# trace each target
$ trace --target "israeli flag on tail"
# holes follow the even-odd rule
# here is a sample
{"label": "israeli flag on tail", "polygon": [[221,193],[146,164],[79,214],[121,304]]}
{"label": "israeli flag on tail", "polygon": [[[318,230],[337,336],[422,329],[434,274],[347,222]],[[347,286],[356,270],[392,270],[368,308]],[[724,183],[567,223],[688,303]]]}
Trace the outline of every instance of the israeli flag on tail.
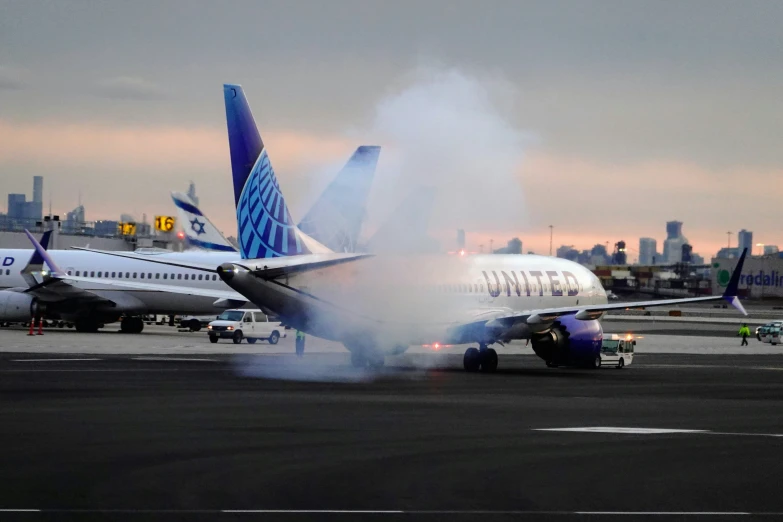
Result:
{"label": "israeli flag on tail", "polygon": [[186,237],[186,241],[188,246],[210,251],[225,252],[236,252],[236,248],[228,241],[209,219],[205,216],[188,195],[180,192],[172,192],[171,197],[178,210],[178,218]]}
{"label": "israeli flag on tail", "polygon": [[298,230],[287,207],[266,150],[262,141],[242,88],[237,85],[225,84],[224,93],[238,227],[238,239],[241,257],[247,259],[278,257],[316,253],[328,253],[332,251]]}

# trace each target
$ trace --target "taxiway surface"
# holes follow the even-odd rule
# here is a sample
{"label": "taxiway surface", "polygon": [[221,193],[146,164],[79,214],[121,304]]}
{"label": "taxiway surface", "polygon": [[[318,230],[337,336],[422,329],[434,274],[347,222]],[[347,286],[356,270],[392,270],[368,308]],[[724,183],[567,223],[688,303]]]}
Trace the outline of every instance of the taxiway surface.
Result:
{"label": "taxiway surface", "polygon": [[783,355],[641,355],[630,368],[591,370],[548,369],[533,355],[505,355],[497,375],[464,374],[460,354],[414,355],[376,374],[349,368],[346,354],[325,351],[300,358],[287,354],[180,355],[158,356],[97,354],[3,353],[0,357],[0,444],[4,451],[0,475],[2,520],[93,518],[103,519],[340,520],[386,517],[429,520],[518,519],[521,514],[545,519],[643,517],[730,518],[748,512],[770,517],[783,516],[778,477],[783,458]]}

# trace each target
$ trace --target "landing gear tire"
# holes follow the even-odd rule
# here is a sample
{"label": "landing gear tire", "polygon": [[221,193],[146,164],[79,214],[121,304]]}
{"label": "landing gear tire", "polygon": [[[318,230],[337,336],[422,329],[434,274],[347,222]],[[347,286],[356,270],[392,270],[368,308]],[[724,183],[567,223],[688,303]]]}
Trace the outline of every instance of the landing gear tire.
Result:
{"label": "landing gear tire", "polygon": [[270,336],[268,340],[268,341],[270,345],[274,345],[278,343],[280,336],[278,332],[277,331],[273,331]]}
{"label": "landing gear tire", "polygon": [[141,333],[144,327],[144,323],[141,317],[126,317],[121,320],[121,332],[126,333]]}
{"label": "landing gear tire", "polygon": [[480,368],[481,372],[486,373],[492,373],[496,372],[498,364],[498,357],[497,352],[493,349],[490,348],[479,352],[481,356]]}
{"label": "landing gear tire", "polygon": [[620,359],[617,366],[618,369],[623,369],[624,367],[624,360],[625,359],[621,358]]}
{"label": "landing gear tire", "polygon": [[481,364],[481,355],[478,349],[473,347],[467,349],[463,357],[463,364],[465,371],[470,372],[476,372],[480,370]]}
{"label": "landing gear tire", "polygon": [[192,319],[189,323],[189,330],[192,332],[196,332],[200,331],[202,326],[200,321],[196,319]]}
{"label": "landing gear tire", "polygon": [[218,342],[218,337],[215,335],[209,335],[209,339],[212,344],[213,342],[213,344]]}
{"label": "landing gear tire", "polygon": [[232,338],[233,343],[236,344],[240,344],[243,338],[243,335],[241,331],[236,331],[238,332],[235,332]]}

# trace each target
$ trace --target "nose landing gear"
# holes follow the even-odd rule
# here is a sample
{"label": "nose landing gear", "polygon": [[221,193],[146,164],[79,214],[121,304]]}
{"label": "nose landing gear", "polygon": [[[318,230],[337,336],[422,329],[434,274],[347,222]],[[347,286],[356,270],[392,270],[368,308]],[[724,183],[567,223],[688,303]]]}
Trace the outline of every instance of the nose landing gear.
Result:
{"label": "nose landing gear", "polygon": [[463,363],[464,369],[468,372],[476,372],[480,371],[486,373],[492,373],[497,370],[498,362],[498,357],[497,353],[494,349],[488,348],[486,344],[482,343],[478,349],[474,347],[468,348],[465,353],[463,359]]}

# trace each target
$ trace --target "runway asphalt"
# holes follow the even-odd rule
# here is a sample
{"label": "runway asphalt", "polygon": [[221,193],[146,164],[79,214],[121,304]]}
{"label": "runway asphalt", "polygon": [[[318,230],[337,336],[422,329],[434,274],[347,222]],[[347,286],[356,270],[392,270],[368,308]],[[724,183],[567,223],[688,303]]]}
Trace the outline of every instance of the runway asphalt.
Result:
{"label": "runway asphalt", "polygon": [[[532,355],[505,355],[497,375],[464,374],[459,353],[440,355],[438,369],[420,361],[429,357],[424,353],[375,374],[352,369],[344,353],[314,353],[300,359],[288,354],[180,355],[163,356],[8,353],[0,354],[0,449],[0,511],[0,520],[520,520],[716,519],[783,518],[783,498],[778,481],[783,460],[783,355],[639,355],[630,368],[596,370],[548,369]],[[639,429],[696,431],[645,433]]]}

